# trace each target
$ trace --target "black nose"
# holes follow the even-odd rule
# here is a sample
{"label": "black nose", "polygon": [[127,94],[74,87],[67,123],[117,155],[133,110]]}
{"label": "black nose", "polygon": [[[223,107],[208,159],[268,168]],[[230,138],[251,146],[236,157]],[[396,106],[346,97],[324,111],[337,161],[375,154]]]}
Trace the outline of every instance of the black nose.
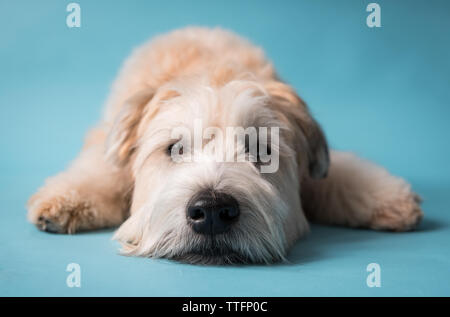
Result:
{"label": "black nose", "polygon": [[223,233],[229,230],[232,225],[238,220],[240,213],[238,203],[235,198],[228,194],[211,191],[206,191],[200,193],[192,198],[188,204],[187,209],[187,216],[188,222],[192,227],[194,231],[200,234],[204,234],[213,235]]}

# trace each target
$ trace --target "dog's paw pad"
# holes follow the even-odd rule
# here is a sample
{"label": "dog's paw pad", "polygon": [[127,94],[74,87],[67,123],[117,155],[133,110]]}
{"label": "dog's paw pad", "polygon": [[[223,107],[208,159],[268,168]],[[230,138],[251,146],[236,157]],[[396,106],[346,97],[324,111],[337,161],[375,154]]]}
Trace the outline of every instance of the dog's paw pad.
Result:
{"label": "dog's paw pad", "polygon": [[45,218],[42,216],[40,216],[37,221],[36,225],[39,230],[45,231],[51,233],[64,233],[64,228],[60,225],[58,223],[54,222],[50,219]]}
{"label": "dog's paw pad", "polygon": [[423,218],[423,213],[420,207],[421,198],[415,194],[410,194],[406,198],[389,203],[384,204],[378,208],[373,215],[370,226],[373,229],[380,230],[399,231],[409,231],[415,229]]}

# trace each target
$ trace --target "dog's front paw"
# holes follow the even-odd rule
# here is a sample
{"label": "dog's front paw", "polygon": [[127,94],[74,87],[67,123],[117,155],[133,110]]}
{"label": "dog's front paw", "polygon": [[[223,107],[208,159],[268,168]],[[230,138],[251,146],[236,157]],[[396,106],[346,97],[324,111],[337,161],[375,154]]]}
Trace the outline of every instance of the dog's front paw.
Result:
{"label": "dog's front paw", "polygon": [[392,202],[383,204],[376,209],[372,217],[370,225],[372,229],[380,230],[401,231],[408,231],[414,229],[420,222],[423,217],[423,213],[420,207],[421,200],[419,196],[413,193],[411,193],[403,198]]}
{"label": "dog's front paw", "polygon": [[83,230],[88,229],[89,220],[94,215],[90,203],[84,200],[74,191],[72,191],[62,194],[49,195],[45,192],[38,192],[31,198],[28,204],[28,219],[37,226],[40,230],[53,233],[74,233]]}

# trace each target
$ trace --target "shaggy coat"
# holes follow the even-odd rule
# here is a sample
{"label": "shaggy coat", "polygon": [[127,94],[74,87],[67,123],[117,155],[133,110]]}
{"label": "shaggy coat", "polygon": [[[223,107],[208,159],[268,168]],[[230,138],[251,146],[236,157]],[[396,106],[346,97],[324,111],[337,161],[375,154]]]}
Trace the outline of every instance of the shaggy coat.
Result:
{"label": "shaggy coat", "polygon": [[[124,254],[170,258],[193,263],[273,262],[285,259],[289,249],[309,228],[307,219],[323,223],[384,230],[403,231],[413,229],[422,217],[418,197],[404,180],[391,175],[384,169],[348,153],[329,151],[325,136],[305,104],[290,86],[280,80],[270,62],[265,58],[262,50],[234,34],[220,29],[185,28],[157,38],[135,50],[125,63],[112,88],[102,120],[87,136],[83,149],[68,169],[49,179],[28,202],[29,220],[42,230],[60,233],[73,233],[107,227],[120,226],[114,237],[122,243]],[[193,131],[193,122],[199,118],[204,128],[214,126],[224,131],[228,127],[276,127],[280,129],[279,144],[270,150],[279,157],[279,168],[275,173],[263,174],[257,169],[258,164],[250,162],[218,162],[212,159],[214,153],[230,151],[228,137],[202,142],[202,153],[191,153],[197,161],[174,163],[166,151],[174,142],[170,132],[179,126]],[[228,233],[210,237],[195,234],[186,220],[186,206],[191,197],[205,189],[226,193],[236,198],[241,210],[239,222]],[[245,153],[244,146],[237,146],[233,154]]]}

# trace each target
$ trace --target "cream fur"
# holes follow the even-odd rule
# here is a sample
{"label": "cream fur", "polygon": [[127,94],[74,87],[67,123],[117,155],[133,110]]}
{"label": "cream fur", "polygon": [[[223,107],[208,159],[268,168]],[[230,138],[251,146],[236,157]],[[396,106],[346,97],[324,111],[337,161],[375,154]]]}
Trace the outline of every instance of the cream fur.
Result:
{"label": "cream fur", "polygon": [[[320,127],[311,116],[305,104],[288,85],[280,81],[261,50],[235,35],[221,29],[187,28],[157,38],[137,49],[126,62],[114,85],[101,122],[88,135],[83,151],[67,170],[49,179],[28,203],[29,220],[44,231],[68,233],[121,225],[114,236],[123,244],[123,253],[132,255],[171,258],[194,263],[274,262],[285,259],[290,247],[310,229],[306,218],[320,222],[384,230],[404,231],[412,229],[422,218],[418,197],[406,182],[381,168],[347,153],[328,151],[327,143]],[[182,127],[192,131],[192,122],[199,117],[206,126],[213,126],[223,130],[229,126],[252,127],[280,127],[280,143],[271,150],[280,156],[280,167],[275,174],[261,174],[252,162],[216,162],[212,150],[240,155],[244,147],[231,148],[229,138],[202,143],[202,153],[191,153],[198,161],[178,164],[171,161],[166,152],[172,129]],[[185,208],[190,198],[205,187],[235,196],[241,208],[241,217],[231,231],[211,239],[194,233],[186,223]],[[214,247],[215,253],[208,252]]]}

